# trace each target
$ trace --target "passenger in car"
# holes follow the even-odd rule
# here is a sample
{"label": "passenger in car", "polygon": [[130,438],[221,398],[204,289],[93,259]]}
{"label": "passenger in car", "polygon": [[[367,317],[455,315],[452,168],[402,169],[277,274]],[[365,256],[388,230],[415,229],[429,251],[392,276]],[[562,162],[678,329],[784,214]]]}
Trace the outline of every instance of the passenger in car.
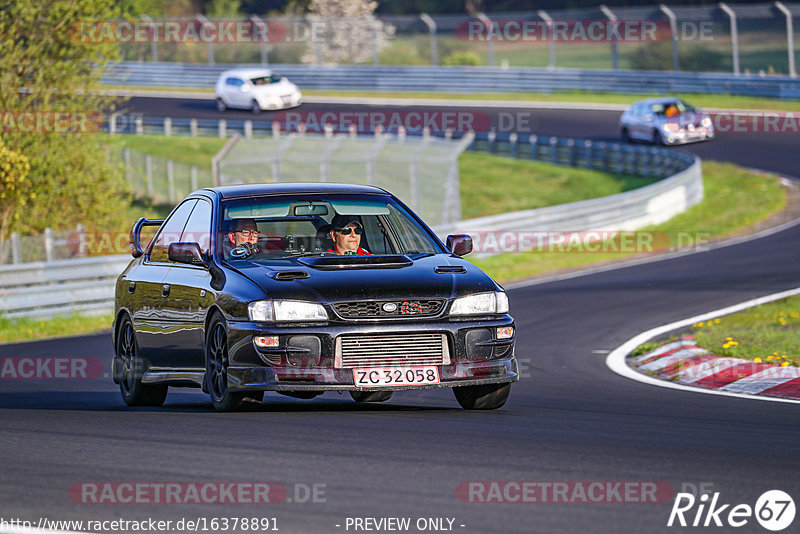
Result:
{"label": "passenger in car", "polygon": [[337,214],[331,222],[330,236],[334,244],[334,246],[326,251],[339,255],[367,255],[371,254],[360,246],[363,227],[358,216],[346,216]]}

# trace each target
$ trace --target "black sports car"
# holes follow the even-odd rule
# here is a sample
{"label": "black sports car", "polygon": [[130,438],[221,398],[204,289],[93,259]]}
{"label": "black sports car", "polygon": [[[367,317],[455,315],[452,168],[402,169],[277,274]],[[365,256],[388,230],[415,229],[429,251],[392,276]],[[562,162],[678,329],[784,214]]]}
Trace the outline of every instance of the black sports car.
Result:
{"label": "black sports car", "polygon": [[[451,387],[462,408],[491,410],[503,405],[518,374],[514,351],[515,330],[504,290],[481,270],[460,257],[472,250],[472,240],[466,235],[448,236],[446,247],[410,209],[385,190],[366,186],[294,183],[219,187],[196,191],[183,200],[164,221],[138,220],[131,233],[132,261],[116,282],[113,376],[127,405],[161,405],[170,386],[202,387],[218,410],[234,410],[247,398],[260,401],[267,390],[307,399],[329,390],[348,391],[357,402],[386,401],[396,389]],[[145,250],[140,246],[140,234],[144,226],[160,227]]]}

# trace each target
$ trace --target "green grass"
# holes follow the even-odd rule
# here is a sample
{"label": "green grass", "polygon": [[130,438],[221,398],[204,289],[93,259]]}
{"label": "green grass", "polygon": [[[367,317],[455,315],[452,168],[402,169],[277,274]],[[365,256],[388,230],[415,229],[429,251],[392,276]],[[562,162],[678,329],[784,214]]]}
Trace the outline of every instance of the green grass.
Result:
{"label": "green grass", "polygon": [[[707,240],[728,236],[765,219],[784,208],[786,204],[786,192],[780,185],[776,177],[758,175],[731,164],[707,161],[703,163],[705,194],[703,202],[662,224],[642,229],[641,232],[653,232],[654,244],[666,247],[678,246],[681,236],[690,236],[695,244],[699,238],[702,244]],[[557,249],[552,251],[511,253],[471,259],[478,266],[500,282],[508,282],[536,275],[567,269],[587,267],[593,264],[633,257],[633,252],[604,252],[590,253],[579,251],[565,252]]]}
{"label": "green grass", "polygon": [[201,167],[210,168],[212,158],[224,145],[227,140],[214,137],[199,137],[177,136],[166,137],[161,135],[141,135],[141,136],[125,134],[119,136],[114,140],[134,151],[170,159],[176,162]]}
{"label": "green grass", "polygon": [[58,316],[46,319],[22,318],[11,319],[0,316],[0,343],[10,343],[95,333],[111,328],[114,318],[113,314],[94,316],[73,315],[66,316]]}
{"label": "green grass", "polygon": [[769,363],[782,364],[787,361],[789,365],[800,366],[800,296],[796,296],[751,308],[741,312],[693,325],[692,329],[698,345],[717,355],[736,357],[751,360],[759,359],[759,363]]}
{"label": "green grass", "polygon": [[652,183],[652,179],[634,176],[612,174],[599,171],[552,165],[540,162],[521,160],[479,153],[463,152],[459,159],[459,171],[462,211],[462,217],[466,219],[496,214],[543,207],[611,195]]}

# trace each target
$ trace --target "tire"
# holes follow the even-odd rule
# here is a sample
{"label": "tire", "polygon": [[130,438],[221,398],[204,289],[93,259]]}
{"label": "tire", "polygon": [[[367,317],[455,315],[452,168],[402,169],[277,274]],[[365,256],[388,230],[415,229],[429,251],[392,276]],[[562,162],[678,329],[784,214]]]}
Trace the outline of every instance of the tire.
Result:
{"label": "tire", "polygon": [[238,410],[246,398],[258,402],[263,399],[263,391],[231,391],[228,386],[228,377],[227,370],[229,364],[227,342],[227,326],[221,314],[215,313],[211,320],[206,334],[205,351],[206,368],[205,379],[205,385],[215,410],[223,412]]}
{"label": "tire", "polygon": [[141,379],[145,370],[145,363],[139,356],[138,346],[130,317],[126,315],[122,321],[117,338],[116,355],[122,359],[122,367],[119,379],[120,392],[125,403],[129,406],[159,406],[163,404],[168,392],[168,386],[164,384],[142,384]]}
{"label": "tire", "polygon": [[251,103],[250,110],[252,114],[260,114],[262,110],[260,106],[256,100],[254,99]]}
{"label": "tire", "polygon": [[659,132],[658,131],[654,129],[652,135],[652,143],[657,146],[660,146],[664,144],[663,139]]}
{"label": "tire", "polygon": [[218,111],[221,112],[225,112],[228,108],[227,106],[221,97],[217,97],[219,98],[216,98],[216,106]]}
{"label": "tire", "polygon": [[506,402],[509,396],[511,387],[511,383],[502,383],[498,384],[492,384],[472,386],[453,387],[454,394],[461,407],[468,410],[493,410],[502,407]]}
{"label": "tire", "polygon": [[393,396],[393,391],[350,391],[351,397],[358,403],[381,402],[389,400]]}
{"label": "tire", "polygon": [[632,143],[632,139],[629,132],[628,128],[624,127],[623,127],[621,131],[621,136],[624,142],[628,143]]}

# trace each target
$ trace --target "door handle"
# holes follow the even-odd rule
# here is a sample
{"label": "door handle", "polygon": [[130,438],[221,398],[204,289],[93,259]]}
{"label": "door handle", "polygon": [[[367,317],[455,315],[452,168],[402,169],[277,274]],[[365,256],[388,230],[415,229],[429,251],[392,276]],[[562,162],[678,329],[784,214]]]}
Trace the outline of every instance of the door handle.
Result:
{"label": "door handle", "polygon": [[168,297],[170,292],[170,285],[166,284],[162,285],[162,296],[164,297]]}
{"label": "door handle", "polygon": [[136,286],[136,282],[134,281],[135,282],[130,282],[128,289],[128,292],[132,294],[133,293],[134,293]]}

